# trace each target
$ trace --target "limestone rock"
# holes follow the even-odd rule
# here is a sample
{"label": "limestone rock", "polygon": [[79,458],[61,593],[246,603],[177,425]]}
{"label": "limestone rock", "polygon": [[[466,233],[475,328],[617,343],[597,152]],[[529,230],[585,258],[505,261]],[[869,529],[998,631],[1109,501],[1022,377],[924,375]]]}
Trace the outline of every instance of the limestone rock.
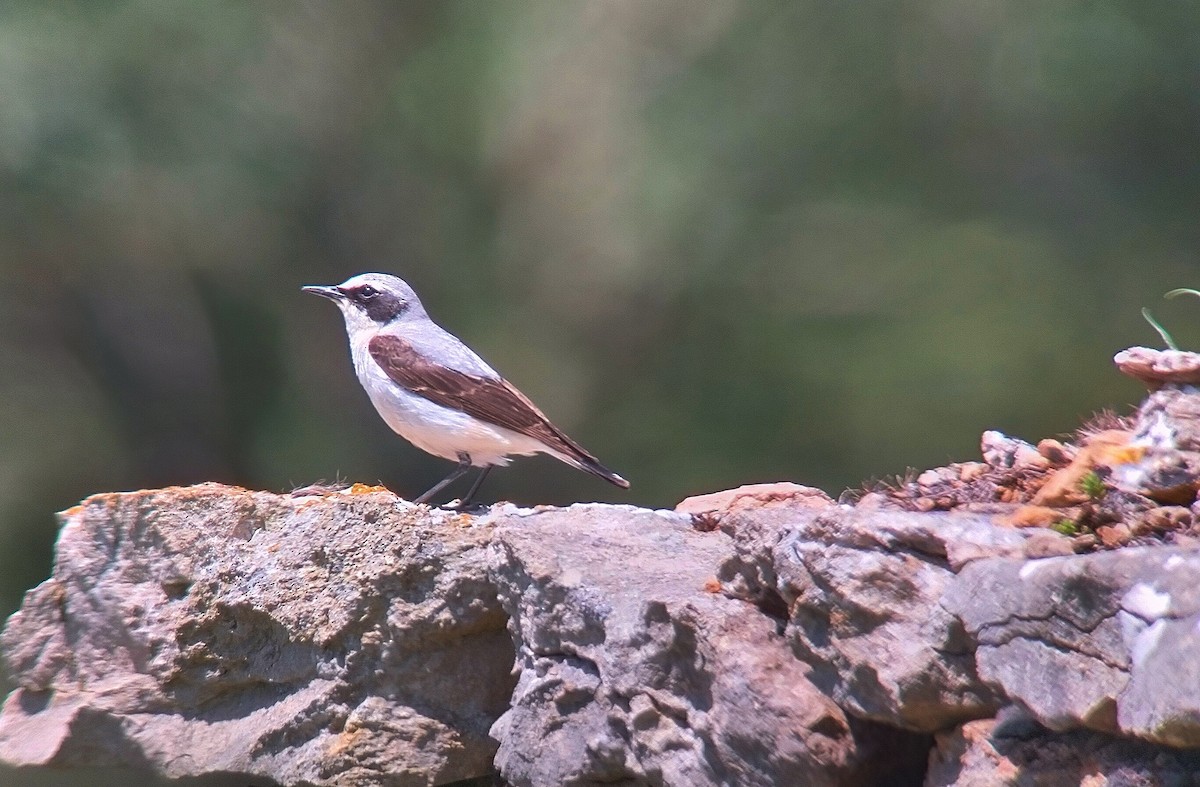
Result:
{"label": "limestone rock", "polygon": [[[808,682],[806,666],[794,658],[771,621],[748,604],[706,590],[707,579],[732,548],[722,532],[697,532],[683,515],[601,507],[573,508],[498,521],[492,563],[517,644],[518,683],[511,708],[492,730],[502,744],[496,761],[505,780],[531,786],[608,782],[675,785],[770,784],[840,785],[857,783],[866,771],[853,730],[838,707]],[[859,734],[865,750],[879,745],[867,729]]]}
{"label": "limestone rock", "polygon": [[1121,372],[1141,381],[1154,390],[1166,384],[1181,385],[1200,385],[1200,354],[1192,352],[1173,350],[1163,350],[1141,347],[1133,347],[1117,353],[1114,357],[1114,363]]}
{"label": "limestone rock", "polygon": [[811,498],[797,497],[782,503],[754,508],[736,508],[723,511],[716,518],[693,520],[695,526],[705,528],[711,523],[729,538],[733,552],[722,560],[716,572],[721,592],[728,596],[752,602],[766,614],[776,619],[781,629],[789,614],[786,603],[779,591],[774,551],[785,534],[799,521],[805,521],[817,510],[822,510],[834,504],[814,506]]}
{"label": "limestone rock", "polygon": [[1135,430],[1129,442],[1129,451],[1125,461],[1114,465],[1113,478],[1119,488],[1163,502],[1190,505],[1195,501],[1200,481],[1200,393],[1194,388],[1181,389],[1171,385],[1151,394],[1140,406],[1135,417]]}
{"label": "limestone rock", "polygon": [[502,742],[497,760],[501,775],[515,785],[546,786],[607,781],[677,785],[722,785],[737,777],[738,783],[833,785],[854,762],[854,741],[842,712],[807,681],[804,666],[793,658],[769,621],[747,604],[706,591],[703,584],[730,548],[726,535],[692,530],[688,517],[633,510],[618,513],[610,507],[586,509],[587,527],[564,527],[582,506],[501,520],[497,525],[492,562],[517,643],[517,665],[521,672],[512,706],[492,731]]}
{"label": "limestone rock", "polygon": [[[234,778],[237,784],[366,785],[440,784],[501,774],[514,787],[603,783],[681,785],[919,785],[937,732],[928,784],[1058,784],[1081,778],[1170,778],[1192,766],[1186,749],[1200,746],[1200,552],[1181,543],[1075,555],[1080,538],[1004,525],[1014,504],[926,513],[899,508],[880,492],[850,507],[793,484],[756,487],[693,500],[679,512],[604,505],[522,509],[505,503],[478,517],[430,510],[369,486],[282,496],[208,484],[195,487],[96,496],[64,514],[53,577],[29,593],[0,636],[0,647],[19,686],[0,711],[0,761],[28,766],[128,766],[165,778]],[[1164,528],[1182,532],[1195,518],[1190,508],[1153,506]],[[1023,724],[979,722],[1007,705],[1026,715]],[[924,475],[936,491],[964,476],[958,467]]]}
{"label": "limestone rock", "polygon": [[1200,554],[1190,548],[1152,547],[1030,561],[998,559],[969,564],[946,594],[944,605],[961,619],[976,643],[980,676],[998,685],[1008,697],[1022,704],[1042,724],[1057,731],[1083,727],[1175,746],[1200,746],[1200,664],[1194,655],[1200,650]]}
{"label": "limestone rock", "polygon": [[746,485],[729,490],[689,497],[680,502],[675,508],[676,512],[699,516],[709,516],[745,510],[754,510],[776,505],[798,505],[804,507],[819,509],[833,504],[832,499],[822,490],[787,482]]}
{"label": "limestone rock", "polygon": [[[497,764],[515,786],[624,777],[631,784],[877,784],[881,771],[917,783],[928,740],[852,719],[808,681],[809,666],[795,658],[777,620],[750,603],[725,594],[715,575],[736,553],[728,532],[696,530],[691,515],[609,506],[522,510],[506,504],[479,518],[430,510],[367,487],[284,496],[210,485],[95,497],[65,513],[53,578],[31,592],[2,635],[0,644],[19,687],[0,714],[0,760],[24,766],[127,766],[172,778],[228,775],[248,783],[368,785],[440,784],[489,775]],[[753,548],[768,558],[778,529]],[[763,508],[781,515],[794,509],[789,502]]]}
{"label": "limestone rock", "polygon": [[968,514],[921,514],[881,511],[860,512],[842,508],[799,517],[773,550],[779,590],[791,613],[787,631],[799,658],[813,664],[813,681],[854,715],[919,731],[931,731],[965,720],[989,715],[997,705],[993,691],[976,675],[973,644],[957,619],[939,604],[954,575],[955,564],[989,554],[1009,554],[1021,549],[1024,538],[1019,531],[998,527],[985,517]]}
{"label": "limestone rock", "polygon": [[999,468],[1028,467],[1043,469],[1050,465],[1050,461],[1040,453],[1036,447],[1021,439],[1008,436],[996,430],[988,430],[981,435],[981,454],[986,464]]}
{"label": "limestone rock", "polygon": [[1173,752],[1143,743],[1119,739],[1092,732],[1052,733],[1032,727],[1004,729],[1011,726],[989,719],[968,723],[952,731],[936,736],[937,744],[931,756],[924,787],[1020,787],[1025,784],[1040,787],[1103,787],[1110,785],[1193,785],[1200,770],[1200,751]]}
{"label": "limestone rock", "polygon": [[0,717],[0,759],[19,765],[134,765],[175,778],[222,771],[270,777],[278,782],[349,785],[441,783],[489,773],[495,744],[486,733],[509,701],[512,655],[503,613],[487,575],[484,550],[491,533],[486,523],[413,506],[385,492],[295,498],[208,484],[191,488],[96,496],[64,513],[53,578],[31,592],[3,632],[2,648],[19,689],[9,698]]}

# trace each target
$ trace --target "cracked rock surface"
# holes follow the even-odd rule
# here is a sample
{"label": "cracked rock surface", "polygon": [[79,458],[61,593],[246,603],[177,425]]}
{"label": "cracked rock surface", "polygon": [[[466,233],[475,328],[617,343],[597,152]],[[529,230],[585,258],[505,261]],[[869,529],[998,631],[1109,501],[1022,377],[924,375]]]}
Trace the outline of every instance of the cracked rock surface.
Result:
{"label": "cracked rock surface", "polygon": [[[674,512],[598,504],[524,510],[504,503],[477,517],[428,509],[371,486],[287,496],[215,485],[98,495],[63,513],[53,577],[31,591],[0,637],[0,649],[18,687],[0,711],[0,760],[29,768],[123,766],[171,779],[216,778],[230,785],[406,785],[429,784],[590,785],[1067,785],[1200,783],[1200,553],[1188,517],[1160,518],[1175,536],[1094,552],[1096,536],[1013,524],[1020,501],[978,501],[999,488],[1025,494],[1070,462],[1071,447],[992,440],[1005,451],[995,467],[974,462],[926,472],[889,495],[871,492],[849,506],[795,483],[753,486],[688,499]],[[1195,412],[1196,391],[1163,387],[1129,431],[1159,446],[1119,445],[1113,483],[1132,467],[1188,466],[1162,457],[1195,447],[1182,414]],[[1161,506],[1110,490],[1113,511],[1188,511],[1186,498]],[[1172,496],[1194,487],[1170,475]]]}
{"label": "cracked rock surface", "polygon": [[487,772],[496,747],[486,731],[506,705],[511,688],[512,645],[485,565],[490,529],[466,517],[419,509],[385,492],[298,498],[207,484],[198,487],[96,496],[64,514],[53,578],[28,593],[22,608],[9,621],[0,644],[19,689],[10,696],[0,717],[0,759],[19,765],[139,765],[173,778],[220,771],[263,776],[285,783],[358,785],[448,782]]}
{"label": "cracked rock surface", "polygon": [[786,634],[796,656],[812,667],[811,679],[851,715],[918,732],[932,732],[964,720],[989,715],[998,705],[998,694],[975,673],[974,646],[957,618],[939,604],[960,566],[981,557],[1022,554],[1028,533],[999,526],[983,515],[952,513],[918,514],[892,510],[864,510],[832,505],[816,507],[803,500],[794,507],[777,506],[755,511],[732,511],[719,519],[719,527],[736,540],[736,556],[724,563],[719,575],[733,593],[754,601],[786,623]]}
{"label": "cracked rock surface", "polygon": [[868,755],[871,749],[903,736],[864,729],[857,735],[838,706],[809,683],[807,665],[793,657],[772,621],[748,603],[722,596],[711,583],[713,571],[731,550],[728,536],[721,532],[696,533],[685,516],[596,506],[546,513],[517,521],[499,521],[493,546],[493,566],[517,644],[518,683],[512,704],[492,732],[502,742],[497,761],[503,776],[519,784],[550,785],[609,782],[677,785],[770,784],[838,785],[872,784]]}
{"label": "cracked rock surface", "polygon": [[967,567],[946,598],[946,606],[960,617],[978,644],[977,658],[981,676],[999,685],[1007,696],[1023,705],[1042,724],[1053,730],[1088,728],[1181,747],[1200,746],[1200,553],[1191,549],[1157,547],[1030,561],[982,561]]}

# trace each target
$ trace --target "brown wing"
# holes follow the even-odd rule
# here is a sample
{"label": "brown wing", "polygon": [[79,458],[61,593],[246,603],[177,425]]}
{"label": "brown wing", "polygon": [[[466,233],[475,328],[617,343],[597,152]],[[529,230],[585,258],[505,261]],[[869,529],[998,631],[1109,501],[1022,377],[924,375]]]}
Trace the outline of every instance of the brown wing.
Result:
{"label": "brown wing", "polygon": [[523,394],[505,380],[477,376],[444,367],[425,358],[402,338],[386,334],[373,337],[367,346],[371,356],[390,378],[399,385],[442,406],[462,411],[480,420],[500,426],[535,439],[578,462],[581,468],[597,474],[618,485],[628,486],[628,482],[605,468],[591,455],[559,429]]}

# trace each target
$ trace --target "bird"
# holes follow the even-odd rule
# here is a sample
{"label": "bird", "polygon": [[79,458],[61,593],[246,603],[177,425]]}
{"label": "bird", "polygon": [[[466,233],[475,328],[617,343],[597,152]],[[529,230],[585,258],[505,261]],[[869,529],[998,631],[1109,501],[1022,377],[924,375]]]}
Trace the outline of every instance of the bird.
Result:
{"label": "bird", "polygon": [[302,290],[334,301],[343,316],[356,376],[380,416],[393,431],[428,453],[457,462],[451,473],[413,501],[424,504],[474,467],[482,470],[456,508],[467,511],[492,467],[509,465],[510,457],[543,453],[627,490],[630,482],[606,467],[550,421],[538,407],[462,341],[433,322],[411,286],[398,277],[383,273],[356,274],[339,285],[307,285]]}

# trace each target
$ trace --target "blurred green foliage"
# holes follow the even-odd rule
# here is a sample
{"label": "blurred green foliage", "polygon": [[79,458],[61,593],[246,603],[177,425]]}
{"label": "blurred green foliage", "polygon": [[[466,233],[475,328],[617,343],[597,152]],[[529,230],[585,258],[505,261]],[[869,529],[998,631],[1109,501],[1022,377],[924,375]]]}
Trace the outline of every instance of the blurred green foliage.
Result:
{"label": "blurred green foliage", "polygon": [[55,512],[92,492],[216,480],[278,490],[334,477],[383,483],[412,496],[449,470],[387,431],[354,381],[336,311],[297,288],[376,269],[407,277],[440,323],[464,338],[633,486],[626,494],[544,459],[526,460],[491,478],[483,496],[530,503],[606,499],[667,507],[686,495],[750,482],[789,479],[837,492],[864,479],[976,456],[979,432],[995,427],[1030,439],[1068,431],[1093,409],[1135,402],[1142,392],[1110,369],[1111,353],[1130,344],[1159,342],[1138,311],[1150,304],[1184,346],[1200,346],[1193,304],[1161,303],[1163,291],[1200,284],[1200,5],[1127,0],[775,2],[184,2],[180,0],[81,0],[0,5],[0,569],[0,614],[49,573]]}

